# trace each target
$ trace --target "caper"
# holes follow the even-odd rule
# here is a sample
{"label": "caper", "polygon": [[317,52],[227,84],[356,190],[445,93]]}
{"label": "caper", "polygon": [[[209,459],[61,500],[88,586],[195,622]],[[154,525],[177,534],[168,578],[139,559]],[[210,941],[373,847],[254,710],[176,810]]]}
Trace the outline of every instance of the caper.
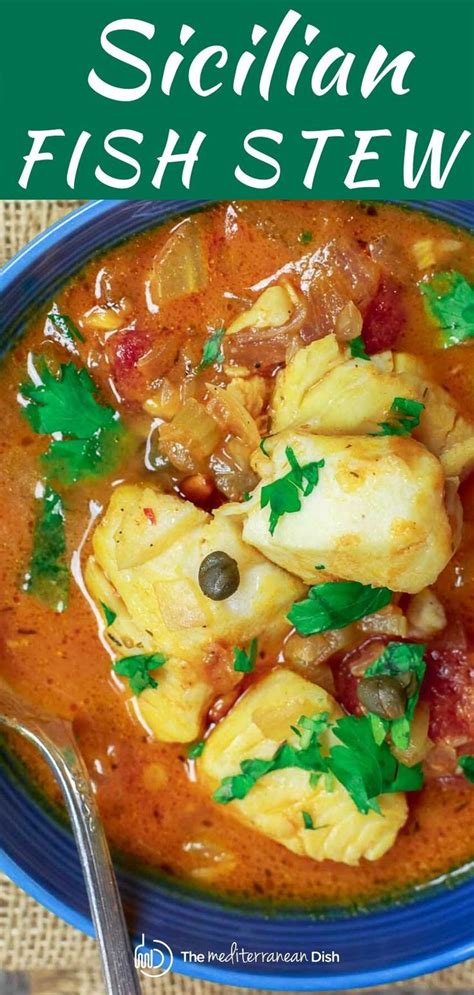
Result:
{"label": "caper", "polygon": [[360,682],[357,689],[358,699],[366,710],[386,719],[395,719],[404,716],[407,697],[407,692],[396,678],[383,675],[379,675],[363,678]]}
{"label": "caper", "polygon": [[237,562],[224,551],[216,551],[207,555],[200,564],[198,579],[200,587],[205,596],[214,601],[221,601],[227,599],[238,589],[240,582],[240,575]]}

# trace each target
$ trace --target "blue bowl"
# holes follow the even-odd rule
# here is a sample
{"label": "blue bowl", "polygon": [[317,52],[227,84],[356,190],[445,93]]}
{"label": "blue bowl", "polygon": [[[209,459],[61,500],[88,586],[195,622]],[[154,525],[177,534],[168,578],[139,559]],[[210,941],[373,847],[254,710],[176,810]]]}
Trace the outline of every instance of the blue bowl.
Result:
{"label": "blue bowl", "polygon": [[[352,915],[329,911],[323,916],[299,910],[273,912],[236,905],[205,897],[173,882],[117,866],[119,883],[135,942],[140,942],[142,933],[150,944],[159,939],[168,944],[174,953],[174,970],[203,979],[237,986],[289,990],[329,990],[385,984],[449,966],[474,955],[474,879],[467,877],[465,869],[411,892],[408,897]],[[26,324],[32,308],[50,298],[67,277],[83,265],[94,253],[168,218],[172,214],[200,207],[203,201],[142,202],[138,201],[102,201],[87,203],[37,237],[2,270],[4,301],[0,324],[0,342],[5,350]],[[1,848],[0,868],[18,885],[58,916],[90,935],[94,935],[76,850],[70,832],[38,803],[14,761],[5,752],[0,773]],[[411,202],[410,207],[427,210],[460,226],[474,227],[474,202]],[[261,955],[252,961],[230,956],[232,945]],[[208,950],[228,956],[225,961],[208,960]],[[318,953],[335,951],[340,960],[319,958]],[[287,951],[286,963],[276,957]],[[194,956],[191,962],[184,952],[191,950]]]}

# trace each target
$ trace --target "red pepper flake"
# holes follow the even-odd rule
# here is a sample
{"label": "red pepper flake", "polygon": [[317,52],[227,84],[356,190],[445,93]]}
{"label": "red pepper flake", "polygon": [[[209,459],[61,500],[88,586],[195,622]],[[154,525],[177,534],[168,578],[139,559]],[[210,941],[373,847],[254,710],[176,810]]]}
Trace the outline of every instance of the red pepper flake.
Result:
{"label": "red pepper flake", "polygon": [[148,520],[152,525],[156,525],[157,523],[156,517],[154,512],[152,508],[146,506],[143,510],[144,514]]}

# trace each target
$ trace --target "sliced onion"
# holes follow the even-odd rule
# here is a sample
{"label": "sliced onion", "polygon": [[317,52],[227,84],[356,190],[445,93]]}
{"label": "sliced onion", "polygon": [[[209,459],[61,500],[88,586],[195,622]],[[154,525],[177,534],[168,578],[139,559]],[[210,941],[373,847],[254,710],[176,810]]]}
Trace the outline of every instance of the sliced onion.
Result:
{"label": "sliced onion", "polygon": [[209,398],[206,403],[206,409],[220,425],[224,429],[253,449],[257,448],[260,442],[260,434],[255,421],[233,391],[207,383],[207,391]]}
{"label": "sliced onion", "polygon": [[305,323],[307,313],[305,305],[299,305],[295,310],[291,319],[287,324],[280,327],[253,328],[237,333],[224,339],[224,351],[226,362],[233,362],[253,370],[257,369],[263,372],[285,363],[287,350],[293,339],[297,337]]}
{"label": "sliced onion", "polygon": [[335,333],[338,340],[346,342],[358,337],[361,335],[363,321],[361,313],[353,302],[349,301],[342,309],[337,316],[335,324]]}
{"label": "sliced onion", "polygon": [[307,259],[305,268],[301,276],[301,284],[308,296],[308,319],[302,332],[302,338],[307,343],[334,331],[338,317],[347,304],[351,301],[363,314],[375,293],[379,282],[380,268],[357,242],[345,237],[332,240],[319,248]]}
{"label": "sliced onion", "polygon": [[166,378],[163,378],[156,392],[144,402],[144,407],[145,411],[155,417],[162,418],[165,420],[171,420],[178,412],[181,404],[180,387]]}
{"label": "sliced onion", "polygon": [[351,674],[355,676],[363,676],[368,667],[378,659],[382,653],[386,645],[386,641],[378,637],[369,640],[354,652],[348,660]]}
{"label": "sliced onion", "polygon": [[285,659],[292,669],[318,684],[314,675],[323,663],[337,652],[348,649],[353,643],[355,631],[354,626],[348,626],[342,629],[326,632],[322,634],[307,637],[303,637],[294,632],[285,643]]}
{"label": "sliced onion", "polygon": [[401,245],[396,242],[389,236],[383,235],[371,242],[368,247],[371,258],[378,263],[383,271],[403,283],[408,281],[412,275],[412,266]]}
{"label": "sliced onion", "polygon": [[429,713],[429,707],[427,703],[423,702],[418,704],[410,728],[410,743],[406,750],[401,750],[392,745],[392,751],[399,761],[409,767],[413,766],[425,759],[432,748],[433,744],[428,735],[430,714]]}
{"label": "sliced onion", "polygon": [[163,248],[154,261],[149,284],[150,297],[155,304],[160,305],[186,295],[200,291],[206,287],[208,280],[208,267],[197,219],[186,219],[168,238]]}
{"label": "sliced onion", "polygon": [[213,417],[206,411],[205,407],[193,398],[189,398],[170,423],[162,426],[159,432],[160,450],[174,466],[183,471],[190,473],[198,472],[203,464],[220,442],[222,434],[219,426]]}
{"label": "sliced onion", "polygon": [[430,588],[426,588],[411,597],[407,611],[408,631],[409,638],[429,639],[445,629],[447,622],[446,613],[437,595]]}
{"label": "sliced onion", "polygon": [[365,633],[377,635],[398,636],[402,638],[406,637],[407,633],[407,621],[401,609],[395,605],[390,605],[376,613],[365,617],[357,623],[358,629]]}
{"label": "sliced onion", "polygon": [[211,457],[209,462],[218,490],[228,498],[233,501],[241,499],[244,493],[253,491],[260,479],[250,466],[250,451],[241,443],[235,439],[229,441],[223,446],[215,450]]}

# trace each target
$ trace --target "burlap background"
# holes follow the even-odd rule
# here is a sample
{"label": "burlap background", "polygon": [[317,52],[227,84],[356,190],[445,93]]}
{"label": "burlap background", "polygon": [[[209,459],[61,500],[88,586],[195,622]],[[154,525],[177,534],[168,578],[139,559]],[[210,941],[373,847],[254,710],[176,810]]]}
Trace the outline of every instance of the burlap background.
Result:
{"label": "burlap background", "polygon": [[[0,874],[0,967],[7,971],[20,971],[28,973],[30,995],[99,995],[103,992],[94,941],[68,926],[48,912]],[[80,203],[76,201],[2,201],[0,205],[0,263],[5,261],[39,232]],[[474,992],[474,960],[462,965],[397,986],[390,986],[402,992],[440,991]],[[164,995],[237,995],[238,989],[196,981],[173,974],[158,982],[144,979],[143,988],[145,993],[160,991]],[[6,992],[13,991],[13,982],[11,988],[5,987]]]}

